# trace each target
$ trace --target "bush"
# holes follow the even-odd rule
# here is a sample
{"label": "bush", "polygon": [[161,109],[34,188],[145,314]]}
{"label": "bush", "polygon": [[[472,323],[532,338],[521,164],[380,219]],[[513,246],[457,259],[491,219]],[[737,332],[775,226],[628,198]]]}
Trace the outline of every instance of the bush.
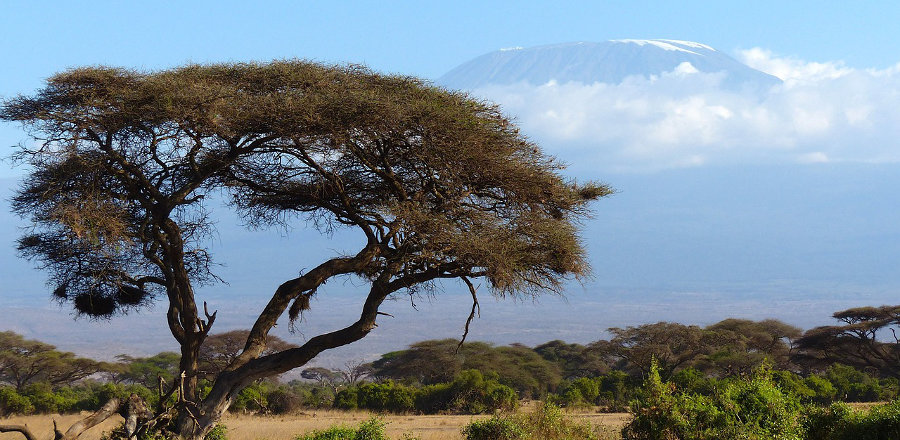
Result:
{"label": "bush", "polygon": [[838,364],[834,364],[826,370],[825,377],[833,384],[838,399],[842,401],[853,402],[873,402],[894,397],[891,388],[883,389],[882,385],[879,380],[865,373],[849,366]]}
{"label": "bush", "polygon": [[803,431],[800,418],[802,405],[797,397],[781,391],[774,383],[771,373],[766,366],[760,367],[751,379],[737,380],[726,383],[711,396],[691,393],[676,393],[674,385],[661,381],[655,362],[644,388],[645,397],[634,402],[632,406],[633,420],[621,431],[625,439],[657,440],[670,439],[692,440],[711,439],[800,439]]}
{"label": "bush", "polygon": [[550,403],[546,403],[532,412],[525,414],[506,413],[493,416],[489,419],[471,422],[461,431],[467,440],[528,440],[532,439],[553,440],[584,440],[598,438],[588,424],[575,422],[563,416],[561,409]]}
{"label": "bush", "polygon": [[204,440],[227,440],[227,429],[226,425],[222,424],[217,424],[204,436]]}
{"label": "bush", "polygon": [[390,381],[379,383],[363,383],[357,387],[357,397],[358,407],[378,411],[384,411],[402,413],[413,411],[415,408],[415,396],[416,390],[410,387]]}
{"label": "bush", "polygon": [[527,439],[527,432],[520,421],[512,417],[494,416],[485,420],[477,420],[472,422],[465,426],[462,432],[466,440],[514,440]]}
{"label": "bush", "polygon": [[253,413],[260,412],[264,412],[268,410],[268,402],[266,398],[266,383],[262,382],[258,382],[248,386],[241,390],[230,407],[228,411],[237,412]]}
{"label": "bush", "polygon": [[340,391],[335,395],[333,405],[335,408],[347,410],[353,410],[358,409],[358,389],[355,387],[351,387]]}
{"label": "bush", "polygon": [[400,413],[415,411],[426,413],[448,412],[472,414],[477,414],[506,409],[514,409],[518,403],[518,397],[513,389],[500,383],[495,377],[485,377],[479,370],[465,370],[451,383],[436,384],[418,388],[391,381],[375,383],[365,383],[342,390],[334,397],[334,408],[347,410],[362,409]]}
{"label": "bush", "polygon": [[49,383],[41,382],[28,385],[22,390],[21,395],[29,400],[33,406],[35,412],[47,414],[50,413],[65,413],[73,410],[78,402],[75,394],[70,391],[62,390],[55,392]]}
{"label": "bush", "polygon": [[11,387],[0,387],[0,417],[6,417],[15,414],[28,414],[32,413],[36,410],[28,398],[17,393],[15,389]]}
{"label": "bush", "polygon": [[318,431],[296,437],[295,440],[388,440],[384,430],[385,422],[380,419],[374,417],[362,423],[356,428],[345,426],[334,426],[325,430]]}
{"label": "bush", "polygon": [[301,398],[290,390],[283,387],[281,387],[268,393],[266,397],[270,411],[275,414],[287,414],[295,412],[301,407]]}
{"label": "bush", "polygon": [[876,406],[867,411],[856,412],[843,403],[835,403],[827,408],[812,408],[807,411],[803,424],[806,439],[813,440],[894,440],[900,438],[900,401],[895,401],[889,404]]}

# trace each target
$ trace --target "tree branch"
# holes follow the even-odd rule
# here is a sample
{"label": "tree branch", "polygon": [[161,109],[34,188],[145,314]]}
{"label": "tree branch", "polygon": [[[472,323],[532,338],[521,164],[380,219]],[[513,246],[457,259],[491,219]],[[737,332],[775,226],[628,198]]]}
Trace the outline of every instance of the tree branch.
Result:
{"label": "tree branch", "polygon": [[120,405],[119,399],[114,398],[109,401],[99,410],[93,414],[75,423],[63,435],[59,430],[54,427],[55,433],[55,440],[75,440],[85,431],[99,424],[110,417],[115,415]]}
{"label": "tree branch", "polygon": [[477,312],[480,318],[480,305],[477,296],[477,289],[467,277],[460,277],[467,286],[471,294],[473,302],[471,311],[465,323],[464,332],[459,343],[458,343],[456,351],[458,353],[464,342],[469,332],[469,327]]}
{"label": "tree branch", "polygon": [[27,440],[38,440],[31,431],[30,431],[26,425],[0,425],[0,433],[11,432],[19,432],[24,435]]}
{"label": "tree branch", "polygon": [[332,277],[343,274],[352,273],[362,270],[379,252],[378,247],[370,243],[365,247],[354,257],[334,258],[323,263],[301,276],[283,283],[278,288],[270,301],[260,314],[249,335],[243,352],[227,367],[225,371],[232,371],[240,367],[261,354],[265,348],[267,334],[287,308],[291,300],[304,292],[315,289]]}

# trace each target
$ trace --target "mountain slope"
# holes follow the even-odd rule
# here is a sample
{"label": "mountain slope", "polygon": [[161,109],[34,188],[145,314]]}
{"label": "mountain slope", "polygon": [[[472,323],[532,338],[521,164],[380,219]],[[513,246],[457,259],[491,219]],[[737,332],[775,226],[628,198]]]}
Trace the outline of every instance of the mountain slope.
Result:
{"label": "mountain slope", "polygon": [[457,67],[438,79],[437,83],[450,88],[463,89],[473,89],[491,84],[512,84],[522,82],[538,85],[553,81],[561,83],[572,82],[592,83],[597,82],[617,84],[632,75],[649,76],[677,70],[687,73],[696,71],[708,73],[725,72],[722,85],[729,88],[750,87],[754,88],[767,87],[780,83],[780,79],[749,67],[723,53],[703,44],[676,40],[612,40],[598,43],[588,42],[567,43],[526,48],[503,49],[480,56]]}

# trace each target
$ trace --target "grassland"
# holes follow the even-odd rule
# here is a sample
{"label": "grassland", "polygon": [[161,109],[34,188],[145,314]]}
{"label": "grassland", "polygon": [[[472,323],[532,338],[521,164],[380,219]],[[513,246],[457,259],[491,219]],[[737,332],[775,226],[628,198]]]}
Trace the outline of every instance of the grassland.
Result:
{"label": "grassland", "polygon": [[[354,425],[373,416],[372,413],[361,411],[309,410],[297,414],[280,416],[268,416],[229,414],[223,421],[228,428],[227,435],[229,440],[290,440],[300,434],[338,424],[349,424]],[[409,433],[422,440],[446,440],[463,439],[459,431],[472,420],[488,416],[454,415],[380,415],[387,422],[386,431],[391,439],[398,438],[405,433]],[[67,427],[83,416],[75,415],[41,415],[39,416],[19,416],[0,420],[0,424],[27,424],[41,440],[52,438],[52,420],[56,419],[60,426]],[[567,414],[576,419],[587,421],[611,438],[616,438],[616,435],[629,419],[631,415],[623,413],[604,414],[586,411],[575,411]],[[98,440],[103,432],[112,428],[123,420],[117,416],[84,433],[79,440]],[[22,436],[17,433],[0,434],[0,440],[23,440]],[[525,410],[530,409],[528,405],[523,405]]]}

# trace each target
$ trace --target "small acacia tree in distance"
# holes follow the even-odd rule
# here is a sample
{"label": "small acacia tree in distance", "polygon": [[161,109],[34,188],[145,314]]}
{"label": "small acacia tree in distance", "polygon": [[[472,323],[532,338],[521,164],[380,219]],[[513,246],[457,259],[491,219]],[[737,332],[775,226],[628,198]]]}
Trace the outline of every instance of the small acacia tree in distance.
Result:
{"label": "small acacia tree in distance", "polygon": [[[212,427],[242,388],[257,380],[302,366],[322,351],[357,341],[374,329],[380,306],[389,295],[413,293],[443,279],[462,279],[475,295],[472,279],[478,278],[497,295],[526,295],[559,289],[566,277],[586,275],[588,269],[577,233],[578,221],[587,214],[587,202],[611,193],[606,185],[573,183],[558,174],[562,167],[522,136],[495,106],[408,77],[381,75],[358,66],[325,66],[296,60],[261,64],[192,65],[151,74],[116,68],[78,68],[54,76],[34,95],[8,99],[0,110],[0,119],[22,122],[38,143],[20,147],[14,156],[32,169],[13,201],[13,211],[31,220],[33,228],[18,241],[21,254],[36,261],[48,272],[57,299],[92,317],[106,317],[162,299],[167,305],[166,320],[181,348],[179,406],[167,409],[181,438],[201,438]],[[304,219],[322,231],[340,227],[357,229],[365,241],[355,254],[333,256],[298,277],[283,281],[259,314],[238,355],[214,378],[211,391],[202,400],[197,385],[201,346],[216,318],[195,295],[196,286],[217,281],[204,241],[213,229],[202,200],[223,192],[249,225],[267,227]],[[367,279],[359,318],[342,329],[312,337],[299,347],[267,352],[269,332],[283,314],[297,318],[322,283],[345,274]]]}

